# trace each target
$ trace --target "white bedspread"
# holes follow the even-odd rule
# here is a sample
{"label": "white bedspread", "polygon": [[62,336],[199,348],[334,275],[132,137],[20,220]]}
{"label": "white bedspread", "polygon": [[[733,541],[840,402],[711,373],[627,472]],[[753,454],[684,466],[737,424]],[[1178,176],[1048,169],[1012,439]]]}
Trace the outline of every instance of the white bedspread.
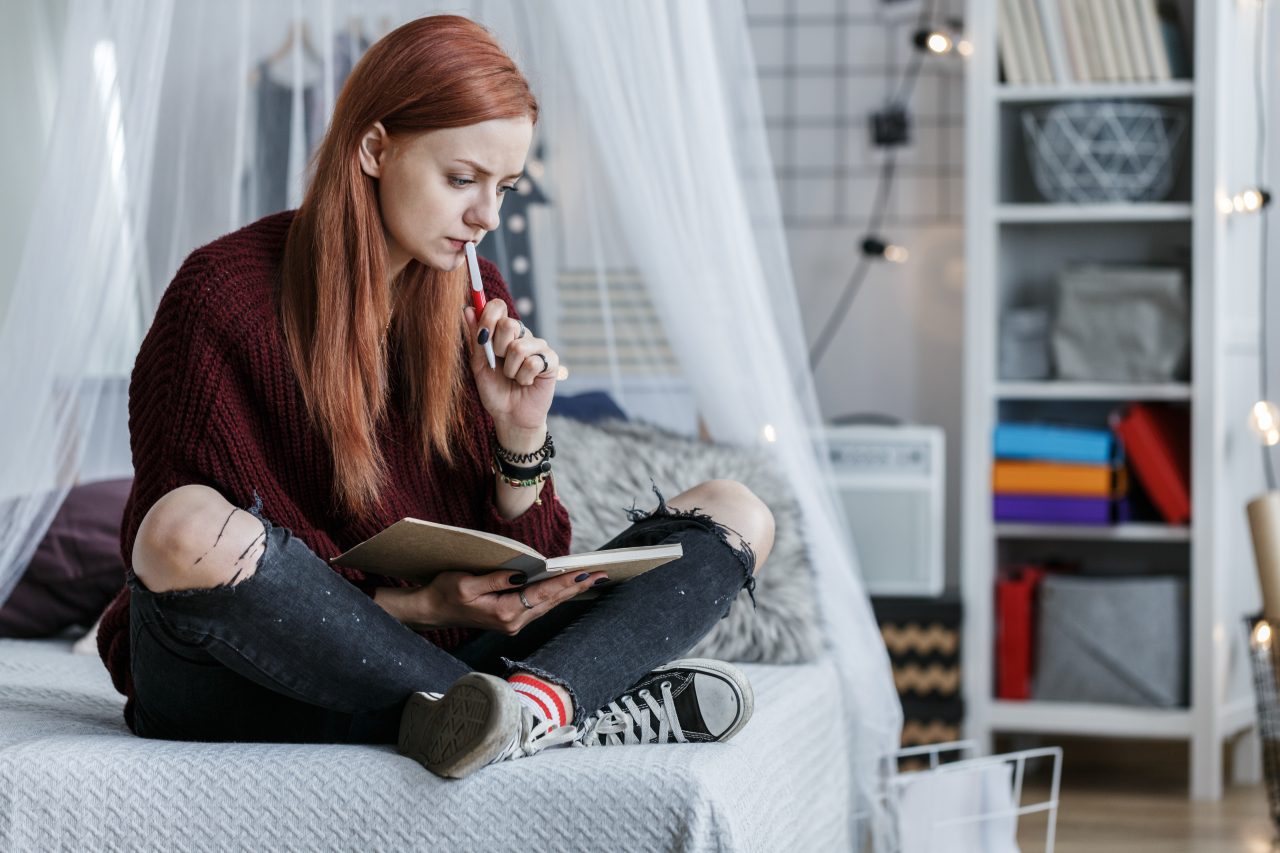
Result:
{"label": "white bedspread", "polygon": [[847,816],[851,808],[847,740],[838,710],[835,669],[826,661],[802,666],[746,666],[756,693],[755,717],[736,739],[726,744],[563,749],[493,767],[460,781],[442,781],[387,746],[180,743],[139,739],[127,732],[120,715],[122,704],[98,659],[70,654],[68,642],[0,641],[0,851],[90,850],[425,850],[480,851],[838,850],[851,848]]}

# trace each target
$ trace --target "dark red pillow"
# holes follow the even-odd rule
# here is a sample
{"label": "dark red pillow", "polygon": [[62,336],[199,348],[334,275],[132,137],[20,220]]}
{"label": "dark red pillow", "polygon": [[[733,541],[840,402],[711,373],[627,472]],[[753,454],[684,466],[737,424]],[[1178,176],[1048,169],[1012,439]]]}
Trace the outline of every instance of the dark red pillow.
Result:
{"label": "dark red pillow", "polygon": [[0,637],[25,638],[53,636],[74,625],[91,626],[124,583],[124,568],[120,555],[120,532],[124,508],[132,483],[131,478],[96,482],[73,487],[60,507],[25,572],[8,599],[0,608]]}

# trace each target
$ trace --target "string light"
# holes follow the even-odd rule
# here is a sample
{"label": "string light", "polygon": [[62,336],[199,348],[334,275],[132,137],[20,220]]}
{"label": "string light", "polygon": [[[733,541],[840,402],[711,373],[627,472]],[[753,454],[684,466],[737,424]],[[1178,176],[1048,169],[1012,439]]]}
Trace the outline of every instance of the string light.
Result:
{"label": "string light", "polygon": [[1269,624],[1265,621],[1259,621],[1252,632],[1253,648],[1269,648],[1272,637],[1272,632]]}
{"label": "string light", "polygon": [[909,252],[905,247],[887,242],[882,238],[875,236],[867,236],[862,242],[861,246],[863,254],[870,258],[882,258],[887,261],[895,263],[905,263],[909,258]]}
{"label": "string light", "polygon": [[945,26],[924,27],[913,32],[912,43],[918,50],[930,52],[937,55],[946,55],[954,52],[964,57],[972,56],[973,49],[972,43],[962,36],[962,22],[956,20],[948,20]]}
{"label": "string light", "polygon": [[777,435],[776,428],[771,424],[765,424],[762,431],[762,436],[766,442],[773,443],[777,441]]}
{"label": "string light", "polygon": [[1280,408],[1270,401],[1260,400],[1253,405],[1250,413],[1249,424],[1254,431],[1261,439],[1265,446],[1272,447],[1280,443]]}

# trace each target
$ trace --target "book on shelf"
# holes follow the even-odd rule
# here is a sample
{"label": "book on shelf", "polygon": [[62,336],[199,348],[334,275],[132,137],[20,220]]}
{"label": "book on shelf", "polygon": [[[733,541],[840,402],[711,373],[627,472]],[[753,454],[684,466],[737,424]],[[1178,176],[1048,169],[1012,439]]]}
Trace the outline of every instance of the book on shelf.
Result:
{"label": "book on shelf", "polygon": [[1026,74],[1019,51],[1015,47],[1015,41],[1010,11],[1011,0],[999,0],[997,10],[997,40],[998,54],[1005,81],[1018,86],[1027,82]]}
{"label": "book on shelf", "polygon": [[1093,37],[1097,43],[1103,69],[1103,81],[1113,82],[1121,80],[1120,67],[1115,47],[1109,8],[1116,0],[1089,0],[1090,16],[1094,28]]}
{"label": "book on shelf", "polygon": [[1033,645],[1035,634],[1035,605],[1037,589],[1046,574],[1045,569],[1035,566],[1017,566],[1002,571],[997,580],[995,594],[996,602],[995,651],[996,675],[995,696],[1000,700],[1027,700],[1031,698],[1031,682],[1033,671]]}
{"label": "book on shelf", "polygon": [[1064,31],[1063,4],[1060,0],[1031,0],[1037,11],[1042,29],[1050,67],[1052,71],[1052,79],[1059,83],[1073,82],[1079,79],[1074,71]]}
{"label": "book on shelf", "polygon": [[1111,464],[1070,464],[1039,461],[1005,460],[996,460],[993,466],[992,479],[992,490],[998,494],[1107,498],[1119,497],[1127,492],[1127,476],[1125,467]]}
{"label": "book on shelf", "polygon": [[524,573],[528,584],[573,571],[606,571],[611,583],[625,581],[683,556],[681,543],[602,550],[549,558],[521,542],[496,534],[405,517],[331,560],[335,564],[385,576],[425,582],[436,574],[447,571],[482,573],[505,571]]}
{"label": "book on shelf", "polygon": [[1116,0],[1119,13],[1123,20],[1123,28],[1127,44],[1127,49],[1134,80],[1147,81],[1154,79],[1146,48],[1139,8],[1140,0]]}
{"label": "book on shelf", "polygon": [[1141,28],[1147,55],[1150,61],[1153,81],[1167,81],[1173,78],[1161,30],[1161,25],[1156,0],[1136,0],[1141,21]]}
{"label": "book on shelf", "polygon": [[1020,84],[1034,84],[1047,81],[1040,80],[1031,51],[1029,32],[1025,18],[1022,0],[1000,0],[1005,11],[1009,35],[1010,53],[1013,60],[1012,66],[1018,69],[1016,82]]}
{"label": "book on shelf", "polygon": [[1026,459],[1047,461],[1106,464],[1113,462],[1115,451],[1114,437],[1109,430],[1030,423],[1002,422],[994,430],[994,455],[1000,459]]}
{"label": "book on shelf", "polygon": [[993,520],[1002,523],[1024,523],[1078,525],[1108,525],[1128,522],[1131,517],[1130,503],[1126,498],[1055,496],[1032,494],[994,494],[993,499]]}
{"label": "book on shelf", "polygon": [[1073,79],[1079,82],[1090,82],[1094,79],[1087,49],[1082,35],[1080,17],[1078,7],[1079,0],[1058,0],[1061,12],[1062,31],[1067,51],[1073,71]]}
{"label": "book on shelf", "polygon": [[1061,82],[1061,78],[1056,78],[1052,65],[1044,26],[1041,20],[1036,0],[1018,0],[1022,7],[1023,21],[1026,27],[1027,42],[1034,67],[1037,83],[1048,84]]}
{"label": "book on shelf", "polygon": [[1141,485],[1152,503],[1167,523],[1177,525],[1189,523],[1191,516],[1190,483],[1190,424],[1188,411],[1171,406],[1135,402],[1116,422],[1115,430],[1123,445],[1134,476]]}

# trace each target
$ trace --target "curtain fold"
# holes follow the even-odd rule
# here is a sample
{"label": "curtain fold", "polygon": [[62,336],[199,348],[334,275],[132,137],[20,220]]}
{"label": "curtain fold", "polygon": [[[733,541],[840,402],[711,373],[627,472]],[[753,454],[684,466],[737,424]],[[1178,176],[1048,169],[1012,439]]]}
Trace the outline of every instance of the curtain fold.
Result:
{"label": "curtain fold", "polygon": [[[898,747],[901,711],[880,636],[858,575],[851,539],[839,509],[818,425],[821,421],[811,377],[804,363],[805,349],[774,186],[768,176],[769,162],[748,34],[741,9],[729,4],[666,2],[602,4],[557,0],[552,4],[566,50],[566,66],[602,165],[600,193],[615,199],[624,238],[645,281],[711,436],[732,443],[770,446],[802,504],[829,647],[839,665],[859,799],[869,809],[878,808],[878,772],[883,758]],[[890,822],[869,811],[855,815],[854,833],[888,832]],[[880,846],[893,843],[882,834]]]}

